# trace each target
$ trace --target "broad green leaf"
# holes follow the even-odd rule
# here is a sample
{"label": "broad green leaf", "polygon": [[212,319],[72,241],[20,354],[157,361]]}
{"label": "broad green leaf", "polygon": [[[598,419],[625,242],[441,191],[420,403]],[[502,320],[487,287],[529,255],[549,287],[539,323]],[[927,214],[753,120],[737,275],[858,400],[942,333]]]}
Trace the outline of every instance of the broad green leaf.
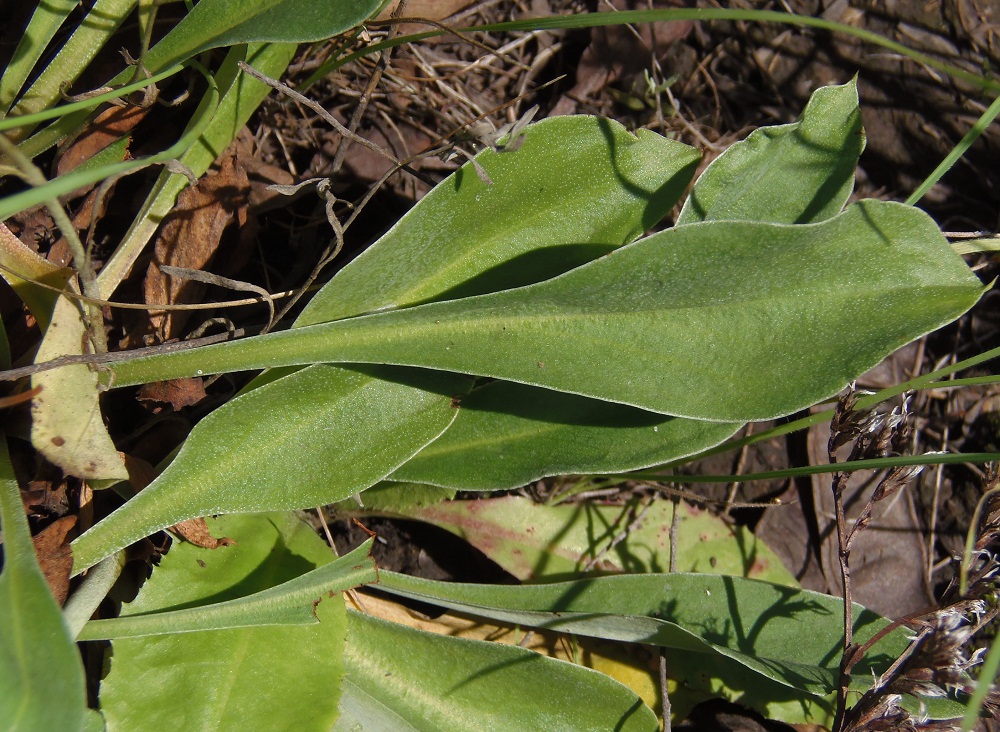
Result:
{"label": "broad green leaf", "polygon": [[658,721],[636,694],[603,674],[514,646],[442,636],[413,629],[350,611],[345,657],[347,668],[341,703],[341,718],[334,730],[425,732],[445,730],[487,730],[494,732],[533,730],[576,732],[580,730],[658,730]]}
{"label": "broad green leaf", "polygon": [[358,502],[352,498],[346,499],[334,504],[333,508],[338,515],[390,513],[420,509],[454,498],[456,491],[449,489],[423,484],[383,481],[366,490],[362,498],[363,507],[359,507]]}
{"label": "broad green leaf", "polygon": [[[476,160],[489,174],[493,185],[484,184],[470,164],[429,193],[380,240],[348,265],[315,298],[295,324],[299,326],[317,320],[333,320],[374,310],[407,306],[425,300],[484,292],[537,281],[562,272],[632,240],[663,217],[680,196],[697,163],[698,151],[644,131],[636,137],[615,122],[582,116],[549,119],[527,128],[522,145],[514,152],[483,152]],[[524,455],[520,464],[509,463],[503,480],[511,486],[527,483],[535,471],[555,470],[554,455],[579,470],[643,467],[717,443],[736,430],[698,423],[685,430],[677,424],[653,448],[647,441],[630,448],[621,445],[597,447],[577,440],[577,456],[566,452],[573,444],[573,425],[561,429],[562,438],[546,441],[550,461],[542,467],[533,463],[537,455]],[[650,415],[596,401],[547,392],[544,398],[551,418],[621,425],[633,414],[642,419]],[[480,427],[497,435],[521,428],[519,420],[480,412]],[[489,391],[501,400],[521,400],[522,386],[497,384]],[[592,455],[600,450],[632,450],[615,461]],[[504,395],[504,387],[513,387],[515,394]],[[664,449],[664,439],[676,443]],[[468,216],[469,209],[482,213]],[[300,377],[286,376],[290,383]]]}
{"label": "broad green leaf", "polygon": [[510,382],[493,382],[463,397],[459,414],[451,428],[389,477],[394,480],[412,481],[464,490],[499,490],[519,487],[543,477],[573,473],[614,473],[644,468],[682,458],[716,445],[732,435],[740,424],[673,418],[631,407]]}
{"label": "broad green leaf", "polygon": [[307,625],[319,622],[313,606],[323,597],[377,581],[376,566],[370,555],[372,538],[346,555],[299,576],[255,593],[230,600],[197,606],[90,621],[78,636],[77,640],[119,639],[225,629],[277,625]]}
{"label": "broad green leaf", "polygon": [[199,422],[174,460],[152,484],[73,543],[74,569],[77,573],[144,536],[188,518],[224,513],[252,513],[313,507],[352,496],[378,482],[447,428],[456,412],[451,399],[469,389],[468,379],[454,375],[395,368],[368,368],[349,370],[327,365],[318,365],[300,372],[295,380],[279,379],[234,399]]}
{"label": "broad green leaf", "polygon": [[264,42],[297,43],[323,40],[339,34],[363,22],[381,5],[382,0],[327,0],[323,3],[312,0],[201,0],[164,38],[151,48],[146,60],[147,68],[157,71],[209,49],[246,43]]}
{"label": "broad green leaf", "polygon": [[6,437],[0,433],[0,526],[3,532],[4,569],[0,573],[0,719],[6,730],[83,730],[87,704],[83,667],[74,641],[38,565],[24,512],[19,489],[8,454]]}
{"label": "broad green leaf", "polygon": [[[679,199],[700,157],[698,151],[642,129],[634,136],[616,122],[585,116],[549,118],[526,128],[520,148],[512,152],[485,151],[476,158],[493,183],[486,184],[469,163],[426,196],[381,239],[344,268],[313,299],[295,324],[299,326],[429,301],[486,293],[547,279],[604,254],[632,240],[659,221]],[[400,479],[419,474],[417,481],[468,489],[516,488],[542,476],[568,472],[625,470],[646,467],[714,445],[737,428],[673,420],[601,402],[499,382],[468,399],[450,431],[420,454],[417,465],[408,462]],[[479,449],[486,437],[490,449]],[[544,425],[537,419],[544,410]]]}
{"label": "broad green leaf", "polygon": [[[670,530],[675,505],[669,500],[659,500],[650,505],[607,506],[584,503],[552,506],[540,504],[519,496],[508,496],[484,500],[450,501],[414,510],[399,510],[399,514],[434,524],[459,535],[520,580],[536,580],[544,576],[576,574],[584,570],[587,561],[599,556],[598,569],[643,573],[666,572],[670,565]],[[677,571],[723,574],[761,579],[795,587],[798,583],[772,551],[744,527],[731,527],[711,513],[678,503]]]}
{"label": "broad green leaf", "polygon": [[[113,641],[110,672],[100,685],[100,704],[111,732],[143,729],[184,730],[329,729],[336,720],[346,622],[342,597],[324,595],[315,608],[320,624],[238,628]],[[335,557],[309,526],[291,514],[222,517],[208,521],[213,533],[230,536],[237,544],[209,551],[184,543],[174,544],[133,602],[122,606],[123,618],[234,599],[273,587],[331,561]]]}
{"label": "broad green leaf", "polygon": [[545,280],[598,257],[637,238],[658,222],[679,199],[693,174],[700,155],[697,150],[643,129],[634,136],[616,122],[586,115],[550,118],[527,127],[517,151],[484,151],[475,159],[493,183],[484,182],[469,163],[438,185],[380,239],[339,272],[314,298],[295,323],[299,326],[414,305],[426,301],[478,295]]}
{"label": "broad green leaf", "polygon": [[83,728],[85,732],[106,732],[107,728],[105,720],[103,716],[99,711],[92,709],[87,709]]}
{"label": "broad green leaf", "polygon": [[676,227],[623,247],[606,257],[539,284],[493,294],[338,321],[206,347],[122,362],[111,367],[118,385],[222,371],[324,362],[370,362],[420,366],[511,380],[630,405],[662,413],[716,421],[761,420],[787,414],[828,397],[902,345],[958,317],[976,302],[984,288],[924,212],[894,202],[865,201],[820,224],[800,225],[715,221]]}
{"label": "broad green leaf", "polygon": [[790,724],[817,725],[828,728],[832,726],[835,708],[835,694],[820,696],[792,688],[749,670],[737,661],[717,654],[703,654],[662,647],[669,678],[677,680],[677,689],[670,692],[671,707],[677,718],[684,719],[696,704],[711,699],[722,698],[761,713],[765,718]]}
{"label": "broad green leaf", "polygon": [[677,225],[720,219],[796,223],[813,223],[832,217],[842,210],[852,192],[856,166],[865,141],[855,81],[839,86],[822,87],[814,92],[800,119],[792,124],[759,128],[742,141],[735,143],[709,165],[697,181],[678,218]]}
{"label": "broad green leaf", "polygon": [[[613,640],[660,645],[692,653],[721,654],[772,680],[809,693],[824,695],[835,689],[842,643],[843,600],[826,595],[739,577],[690,574],[615,575],[568,582],[514,586],[475,585],[422,580],[389,572],[380,572],[380,590],[494,620]],[[872,671],[884,670],[908,645],[907,630],[900,628],[886,634],[854,671],[855,683],[864,689],[870,684]],[[854,613],[855,642],[864,643],[890,622],[856,604]]]}

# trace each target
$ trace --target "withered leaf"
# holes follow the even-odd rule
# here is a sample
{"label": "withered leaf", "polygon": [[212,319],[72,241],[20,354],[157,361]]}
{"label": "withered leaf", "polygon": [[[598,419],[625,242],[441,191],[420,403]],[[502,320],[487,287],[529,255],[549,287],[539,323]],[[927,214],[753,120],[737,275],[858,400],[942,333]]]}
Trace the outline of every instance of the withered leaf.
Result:
{"label": "withered leaf", "polygon": [[176,379],[163,382],[155,382],[143,385],[138,392],[138,400],[148,405],[168,404],[175,411],[199,403],[206,395],[203,379],[197,377]]}
{"label": "withered leaf", "polygon": [[57,520],[33,538],[35,549],[40,566],[53,595],[60,606],[64,604],[67,598],[72,567],[72,554],[67,536],[77,523],[77,517],[73,515],[66,515]]}
{"label": "withered leaf", "polygon": [[[165,265],[195,270],[206,270],[212,262],[226,228],[234,221],[241,225],[246,222],[250,185],[246,172],[236,159],[234,152],[229,151],[223,157],[218,171],[203,178],[194,187],[186,189],[178,198],[177,204],[162,226],[154,247],[154,257],[147,271],[144,284],[145,301],[150,304],[196,303],[207,287],[203,283],[167,276],[159,267]],[[150,316],[151,331],[159,341],[165,341],[178,336],[190,316],[189,311],[155,313]]]}
{"label": "withered leaf", "polygon": [[233,545],[237,543],[230,538],[224,537],[217,539],[210,534],[205,518],[196,518],[184,521],[172,527],[173,531],[177,533],[187,542],[202,548],[215,549],[221,546]]}
{"label": "withered leaf", "polygon": [[88,128],[63,150],[56,166],[57,175],[62,176],[74,170],[116,141],[129,134],[140,121],[145,117],[149,110],[134,106],[112,107],[99,114]]}

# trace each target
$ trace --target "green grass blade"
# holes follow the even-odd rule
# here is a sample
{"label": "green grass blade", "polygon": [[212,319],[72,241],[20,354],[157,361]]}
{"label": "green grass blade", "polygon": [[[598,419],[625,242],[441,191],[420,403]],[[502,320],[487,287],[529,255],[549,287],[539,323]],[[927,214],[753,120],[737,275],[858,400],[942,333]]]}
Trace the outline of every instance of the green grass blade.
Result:
{"label": "green grass blade", "polygon": [[[84,19],[59,51],[54,59],[47,63],[42,73],[11,109],[8,116],[21,116],[33,114],[53,106],[60,98],[63,88],[77,79],[90,64],[96,55],[114,34],[135,7],[137,0],[97,0]],[[12,134],[13,141],[17,141],[30,130],[23,127]]]}
{"label": "green grass blade", "polygon": [[51,2],[39,2],[12,55],[11,60],[0,75],[0,121],[8,112],[10,107],[26,81],[35,65],[65,20],[78,4],[77,0],[51,0]]}

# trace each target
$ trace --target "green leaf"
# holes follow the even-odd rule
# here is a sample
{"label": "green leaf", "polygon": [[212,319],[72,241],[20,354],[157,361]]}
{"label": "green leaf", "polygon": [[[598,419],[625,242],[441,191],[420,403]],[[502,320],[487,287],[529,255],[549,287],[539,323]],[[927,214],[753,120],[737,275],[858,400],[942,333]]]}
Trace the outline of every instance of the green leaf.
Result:
{"label": "green leaf", "polygon": [[[238,628],[113,641],[110,673],[101,683],[100,702],[110,731],[146,729],[211,730],[284,729],[329,729],[336,719],[346,622],[341,596],[324,597],[315,608],[320,624]],[[122,606],[123,617],[235,599],[272,587],[330,562],[335,557],[309,526],[290,513],[261,516],[232,516],[209,521],[210,528],[235,540],[236,545],[209,550],[182,543],[174,544],[132,603]]]}
{"label": "green leaf", "polygon": [[[523,582],[553,575],[580,573],[590,559],[599,557],[598,569],[610,571],[621,570],[632,573],[666,572],[670,565],[670,531],[674,508],[673,501],[661,500],[640,507],[636,501],[625,506],[581,504],[543,505],[519,496],[508,496],[484,500],[450,501],[415,510],[400,510],[398,514],[435,524],[460,536]],[[752,577],[790,586],[798,586],[795,579],[771,550],[744,527],[731,527],[712,514],[678,503],[677,546],[677,571]]]}
{"label": "green leaf", "polygon": [[364,507],[360,507],[357,501],[349,498],[335,504],[331,507],[339,515],[363,515],[414,510],[434,505],[455,497],[456,490],[421,484],[383,481],[365,491],[363,498]]}
{"label": "green leaf", "polygon": [[701,154],[695,149],[642,129],[634,136],[617,122],[588,115],[549,118],[526,128],[521,146],[515,151],[484,151],[475,159],[493,182],[485,183],[468,163],[437,186],[380,239],[339,272],[314,298],[295,323],[299,326],[414,305],[423,302],[482,294],[545,280],[598,257],[633,240],[657,223],[678,201],[693,174]]}
{"label": "green leaf", "polygon": [[297,379],[280,379],[237,397],[205,418],[196,426],[174,460],[152,484],[73,543],[74,571],[79,572],[142,537],[188,518],[224,513],[252,513],[313,507],[351,496],[378,482],[447,428],[457,412],[450,400],[468,389],[469,379],[448,374],[389,368],[362,368],[350,370],[319,364],[296,374]]}
{"label": "green leaf", "polygon": [[0,719],[4,727],[11,730],[83,730],[87,705],[83,668],[77,648],[38,565],[24,512],[19,489],[8,454],[6,439],[0,432],[0,522],[3,532],[4,565],[0,578]]}
{"label": "green leaf", "polygon": [[[272,41],[291,43],[319,40],[336,35],[359,24],[380,5],[381,0],[331,0],[319,3],[307,0],[202,0],[161,40],[150,49],[144,60],[144,68],[151,73],[158,73],[179,62],[187,61],[202,51],[223,46]],[[89,112],[83,111],[66,116],[22,143],[21,150],[29,157],[34,157],[67,137],[86,120]],[[127,68],[106,84],[112,87],[125,84],[133,74],[133,68]]]}
{"label": "green leaf", "polygon": [[382,0],[328,0],[322,3],[311,0],[201,0],[169,33],[150,50],[146,60],[147,68],[157,71],[209,49],[246,43],[263,42],[299,43],[323,40],[339,34],[363,22],[380,6]]}
{"label": "green leaf", "polygon": [[[316,319],[331,320],[366,311],[408,305],[424,299],[456,296],[459,290],[480,292],[517,284],[546,278],[632,240],[659,220],[679,198],[697,163],[698,151],[642,130],[637,138],[616,123],[589,117],[570,117],[547,120],[526,129],[524,142],[516,152],[484,152],[477,159],[493,180],[492,186],[482,182],[470,164],[437,187],[377,243],[341,271],[312,302],[296,325]],[[571,397],[567,408],[561,406],[562,395],[545,396],[555,418],[579,416],[581,402],[586,402],[587,420],[623,420],[620,407]],[[695,444],[680,442],[667,452],[693,451],[728,436],[734,427],[715,439],[720,430],[700,424],[693,429]],[[457,213],[469,206],[490,211],[485,221]],[[547,214],[561,200],[568,208],[566,215],[555,218]],[[568,448],[569,440],[548,446],[552,452]],[[524,196],[525,185],[530,191],[546,190],[546,195]],[[285,377],[289,386],[299,378],[294,374]],[[492,430],[509,429],[506,425],[493,425]],[[590,199],[575,197],[584,191]]]}
{"label": "green leaf", "polygon": [[620,405],[510,382],[494,382],[477,389],[462,399],[459,415],[448,430],[389,477],[393,480],[411,481],[465,490],[499,490],[519,487],[543,477],[574,473],[617,473],[644,468],[692,455],[722,442],[737,430],[740,424],[679,419]]}
{"label": "green leaf", "polygon": [[607,730],[658,730],[658,721],[633,691],[595,671],[509,645],[442,636],[413,629],[350,611],[348,640],[345,652],[347,667],[338,730],[398,731],[402,732],[487,729],[493,732],[533,730]]}
{"label": "green leaf", "polygon": [[[47,61],[38,77],[9,111],[8,116],[23,116],[48,108],[60,100],[62,91],[66,85],[71,84],[82,74],[128,16],[138,0],[96,0],[86,16],[72,32],[71,36],[62,44],[54,58]],[[17,141],[27,130],[23,128],[10,133],[13,140]]]}
{"label": "green leaf", "polygon": [[31,71],[65,20],[78,5],[77,0],[53,0],[37,5],[26,28],[21,36],[8,64],[0,75],[0,118],[4,117],[29,76]]}
{"label": "green leaf", "polygon": [[711,699],[722,698],[758,712],[768,719],[792,725],[801,724],[811,730],[813,725],[831,729],[835,708],[835,694],[820,696],[786,686],[754,672],[750,672],[737,661],[717,654],[703,654],[668,648],[661,648],[669,678],[676,680],[678,687],[670,692],[671,708],[677,718],[685,718],[696,704]]}
{"label": "green leaf", "polygon": [[[514,586],[475,585],[424,580],[384,571],[380,573],[380,588],[395,595],[416,599],[493,620],[612,640],[660,645],[693,653],[721,654],[766,677],[799,690],[823,696],[836,688],[842,644],[842,599],[751,579],[697,574],[615,575],[568,582]],[[856,684],[865,689],[871,682],[871,673],[883,670],[908,646],[907,630],[900,628],[886,634],[853,673]],[[855,642],[864,643],[890,622],[856,604],[854,616]]]}
{"label": "green leaf", "polygon": [[[476,159],[493,182],[487,185],[468,164],[428,194],[383,237],[344,268],[313,299],[295,324],[299,326],[429,301],[486,293],[548,279],[630,242],[660,220],[679,199],[701,156],[696,150],[641,129],[634,136],[616,122],[585,116],[549,118],[526,128],[520,148],[513,152],[484,151]],[[597,401],[498,381],[464,400],[455,424],[396,477],[463,489],[494,489],[516,487],[543,476],[569,472],[626,470],[646,467],[709,447],[728,437],[737,427],[689,423]]]}
{"label": "green leaf", "polygon": [[89,621],[76,640],[119,639],[223,629],[276,625],[299,625],[319,623],[314,607],[323,597],[378,581],[374,560],[369,556],[372,538],[346,555],[299,576],[250,595],[211,604],[143,614],[136,613],[123,617]]}
{"label": "green leaf", "polygon": [[85,723],[83,728],[85,732],[106,732],[107,727],[104,717],[99,711],[92,709],[87,709],[86,712]]}
{"label": "green leaf", "polygon": [[865,142],[855,80],[841,86],[822,87],[814,92],[800,119],[792,124],[759,128],[742,141],[735,143],[711,163],[697,181],[680,214],[677,225],[709,220],[740,220],[782,223],[812,223],[828,219],[841,211],[853,190],[855,170]]}
{"label": "green leaf", "polygon": [[984,289],[924,212],[894,202],[865,201],[820,224],[798,225],[716,221],[677,227],[644,239],[554,279],[515,290],[321,324],[218,345],[126,361],[112,366],[118,385],[222,371],[323,362],[366,362],[414,365],[517,381],[680,416],[719,421],[761,420],[788,414],[828,397],[902,345],[958,317],[976,302]]}

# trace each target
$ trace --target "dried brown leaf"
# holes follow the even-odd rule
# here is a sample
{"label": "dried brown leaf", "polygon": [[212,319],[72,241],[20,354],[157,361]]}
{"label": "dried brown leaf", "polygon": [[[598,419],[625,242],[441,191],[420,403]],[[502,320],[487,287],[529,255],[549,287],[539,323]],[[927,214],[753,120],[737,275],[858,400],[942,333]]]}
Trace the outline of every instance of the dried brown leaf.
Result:
{"label": "dried brown leaf", "polygon": [[21,496],[25,509],[29,516],[60,516],[66,513],[69,505],[66,493],[67,484],[65,479],[58,482],[47,480],[33,480],[29,482],[27,490],[22,491]]}
{"label": "dried brown leaf", "polygon": [[153,408],[154,413],[159,411],[162,404],[168,404],[175,411],[199,403],[206,395],[203,379],[196,377],[178,379],[162,382],[156,382],[143,385],[140,389],[137,397],[139,401]]}
{"label": "dried brown leaf", "polygon": [[[144,284],[145,301],[150,304],[195,303],[207,288],[204,284],[165,275],[159,267],[165,265],[196,270],[206,270],[213,260],[225,230],[234,221],[241,225],[246,222],[250,185],[246,172],[239,163],[234,152],[230,151],[223,156],[219,170],[202,179],[193,187],[187,189],[179,196],[176,207],[165,220],[154,247],[154,257],[148,268]],[[190,317],[189,312],[156,313],[150,317],[151,332],[161,341],[177,337]]]}
{"label": "dried brown leaf", "polygon": [[[424,18],[432,20],[442,20],[454,14],[472,4],[472,0],[409,0],[404,9],[403,16],[413,18]],[[395,0],[388,4],[377,18],[381,20],[388,19],[396,9],[399,4],[399,0]]]}
{"label": "dried brown leaf", "polygon": [[124,453],[120,453],[122,457],[128,475],[128,479],[133,489],[137,492],[142,490],[155,479],[157,473],[154,467],[146,461],[129,454]]}
{"label": "dried brown leaf", "polygon": [[72,567],[72,554],[67,536],[77,523],[77,517],[73,515],[66,515],[57,520],[33,538],[35,549],[40,566],[53,595],[61,607],[67,598]]}
{"label": "dried brown leaf", "polygon": [[99,114],[89,128],[80,135],[62,152],[56,167],[57,175],[62,176],[74,170],[116,141],[129,134],[149,111],[141,107],[129,106],[127,107],[113,107]]}
{"label": "dried brown leaf", "polygon": [[[650,54],[659,55],[667,45],[688,35],[694,26],[689,20],[669,23],[643,24],[634,28],[620,25],[592,28],[590,45],[582,54],[576,70],[576,84],[557,104],[551,115],[568,114],[576,111],[577,100],[583,100],[596,94],[611,84],[641,75],[651,64]],[[648,8],[647,3],[635,0],[612,0],[610,9],[603,2],[599,7],[600,11],[607,12]],[[654,2],[653,7],[677,7],[676,2]]]}
{"label": "dried brown leaf", "polygon": [[181,536],[187,542],[202,548],[215,549],[221,546],[227,546],[237,544],[232,539],[225,537],[217,539],[210,534],[205,518],[194,518],[172,526],[172,530]]}

